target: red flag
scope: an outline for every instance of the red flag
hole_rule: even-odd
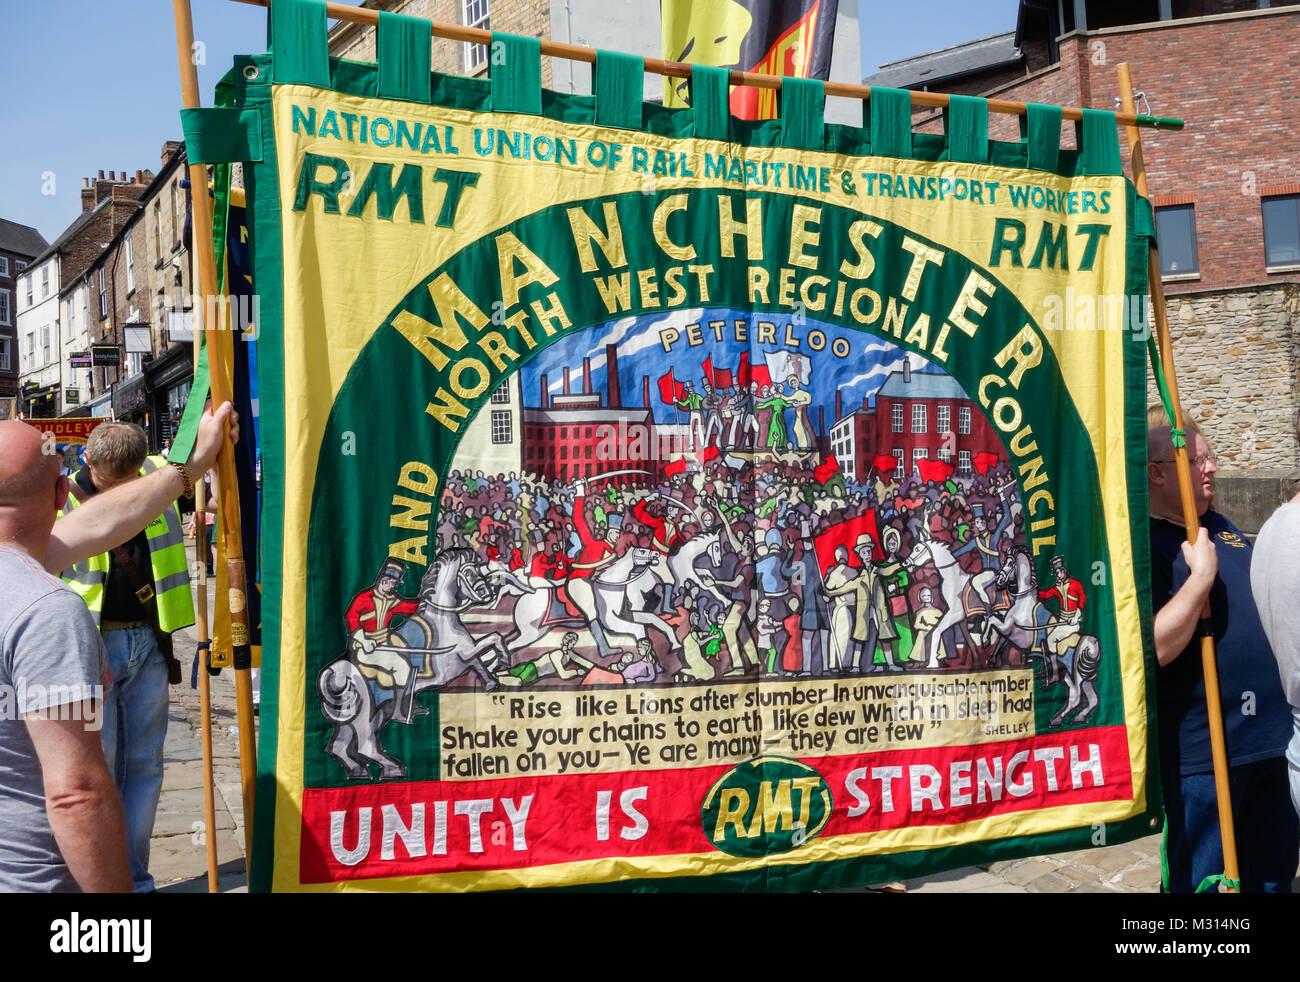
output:
[[[942,483],[950,477],[955,470],[951,463],[941,460],[920,459],[917,464],[922,480],[926,482]]]
[[[712,445],[706,447],[699,452],[698,456],[700,463],[705,463],[717,457],[720,453],[719,449],[716,445]]]
[[[662,401],[667,404],[671,404],[685,397],[685,389],[683,385],[675,380],[672,369],[667,373],[658,379],[658,385]]]
[[[897,470],[898,459],[891,455],[876,454],[873,460],[873,466],[883,474]]]
[[[749,351],[741,352],[740,362],[737,372],[738,383],[743,387],[747,389],[751,381],[758,383],[760,392],[763,387],[772,385],[769,370],[766,364],[755,365],[749,361]]]
[[[975,468],[979,474],[983,475],[987,474],[989,470],[997,465],[1000,459],[998,455],[990,452],[980,452],[975,455],[973,462]]]
[[[730,370],[715,367],[712,362],[711,355],[702,362],[703,375],[710,380],[715,389],[729,388],[732,384],[732,374]]]
[[[827,456],[824,462],[814,469],[814,476],[818,482],[824,485],[829,479],[840,472],[839,464],[833,454]]]
[[[670,462],[665,467],[665,472],[667,476],[673,476],[677,474],[682,473],[686,470],[686,461],[680,458]]]
[[[824,574],[827,569],[835,564],[834,553],[837,546],[844,545],[849,549],[849,566],[861,567],[861,563],[853,550],[858,537],[863,534],[871,534],[875,546],[873,558],[883,558],[877,527],[875,510],[871,510],[859,517],[833,526],[824,533],[814,539],[814,547],[820,568]]]

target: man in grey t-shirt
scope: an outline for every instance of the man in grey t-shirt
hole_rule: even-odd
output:
[[[17,421],[0,421],[0,581],[4,606],[0,608],[0,891],[131,891],[120,802],[103,754],[98,725],[106,663],[102,644],[86,605],[50,573],[129,540],[211,466],[222,443],[230,410],[228,404],[203,419],[188,463],[161,469],[124,487],[107,492],[55,522],[68,493],[68,478],[60,474],[58,455],[45,451],[53,446],[36,427]],[[232,440],[238,436],[232,419]]]
[[[83,602],[25,553],[0,544],[0,582],[5,583],[5,607],[0,613],[0,692],[10,697],[0,713],[0,827],[6,832],[0,838],[0,890],[34,892],[77,890],[77,883],[56,842],[56,831],[76,837],[74,829],[60,823],[60,810],[75,811],[75,794],[89,790],[97,798],[95,836],[78,836],[88,848],[67,852],[69,863],[82,858],[93,871],[105,857],[122,851],[122,820],[102,753],[95,762],[90,742],[98,740],[99,713],[107,666],[103,645]],[[87,885],[93,889],[130,889],[129,875],[124,885],[111,877]],[[47,751],[71,765],[45,771]],[[39,757],[42,768],[30,766]]]

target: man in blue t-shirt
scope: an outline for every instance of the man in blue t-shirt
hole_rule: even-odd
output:
[[[1208,626],[1215,639],[1240,880],[1243,892],[1290,892],[1300,850],[1300,822],[1290,805],[1285,752],[1290,733],[1290,714],[1278,673],[1253,600],[1250,583],[1251,548],[1243,535],[1223,516],[1210,509],[1216,460],[1200,433],[1187,423],[1193,495],[1201,526],[1197,543],[1188,544],[1169,426],[1157,426],[1148,431],[1154,629],[1157,659],[1157,699],[1162,783],[1166,813],[1166,892],[1194,892],[1206,876],[1224,872],[1198,627],[1207,596],[1212,614]]]

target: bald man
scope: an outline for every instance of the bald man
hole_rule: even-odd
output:
[[[231,411],[228,403],[203,418],[189,462],[166,467],[118,489],[105,492],[71,514],[55,521],[70,489],[51,441],[26,422],[0,421],[0,577],[6,602],[0,612],[0,690],[12,712],[0,712],[0,892],[131,891],[121,806],[105,761],[99,733],[102,689],[108,683],[104,648],[86,605],[52,573],[128,540],[192,485],[215,461]]]
[[[1186,423],[1193,499],[1201,528],[1195,545],[1188,543],[1171,438],[1162,412],[1148,418],[1149,485],[1154,631],[1158,665],[1156,677],[1162,783],[1166,813],[1166,892],[1194,892],[1207,876],[1224,872],[1199,638],[1201,631],[1211,631],[1215,640],[1242,892],[1290,892],[1300,850],[1300,822],[1290,804],[1285,752],[1291,729],[1291,717],[1278,672],[1252,596],[1250,580],[1251,546],[1229,520],[1211,508],[1217,459],[1193,424]],[[1203,626],[1199,616],[1208,597],[1212,616]]]

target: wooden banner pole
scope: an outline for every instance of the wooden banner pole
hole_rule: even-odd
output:
[[[206,566],[209,549],[206,538],[206,506],[205,483],[202,477],[195,483],[195,499],[194,524],[197,565],[196,599],[195,606],[198,667],[198,679],[201,722],[200,730],[202,757],[208,893],[219,893],[218,860],[216,838],[215,798],[211,711],[211,688],[208,667],[210,652]]]
[[[492,45],[492,31],[443,22],[432,21],[433,36],[475,44]],[[379,20],[379,10],[340,3],[326,2],[327,18],[377,27]],[[593,48],[542,39],[540,48],[543,55],[591,64],[595,63],[597,51]],[[731,85],[781,90],[782,76],[732,70],[729,79]],[[1183,128],[1183,120],[1137,115],[1130,110],[1116,116],[1120,125],[1179,130]],[[651,58],[645,58],[644,69],[648,73],[683,79],[691,78],[692,64]],[[827,95],[857,99],[869,99],[871,87],[827,81],[823,88]],[[949,95],[942,93],[910,91],[911,105],[938,108],[949,106]],[[992,113],[1022,116],[1027,114],[1027,104],[990,98],[987,110]],[[1075,107],[1063,107],[1063,119],[1082,121],[1082,109]],[[234,0],[241,3],[265,8],[270,6],[270,0]]]
[[[1201,651],[1222,844],[1225,877],[1233,882],[1239,878],[1235,845],[1235,835],[1230,798],[1227,755],[1213,636],[1201,635]],[[1148,276],[1160,357],[1173,407],[1173,427],[1183,429],[1183,419],[1157,248],[1154,244],[1150,247]],[[1174,457],[1188,542],[1197,542],[1200,527],[1192,490],[1188,450],[1184,447],[1174,447]],[[1149,198],[1140,134],[1137,128],[1130,125],[1127,129],[1132,174],[1138,195]],[[1135,105],[1128,63],[1121,63],[1117,68],[1122,106],[1126,113],[1132,113]],[[1207,621],[1211,615],[1208,598],[1200,614],[1202,621]]]
[[[256,754],[249,665],[250,643],[246,579],[238,489],[232,446],[228,433],[217,461],[219,521],[227,558],[227,604],[230,617],[231,641],[234,654],[246,862],[250,861],[251,853]],[[193,243],[199,271],[201,304],[196,304],[196,315],[201,316],[208,357],[211,396],[214,406],[230,400],[216,310],[228,310],[228,304],[217,304],[218,286],[212,228],[212,204],[206,192],[208,182],[205,164],[189,163],[193,228]],[[193,27],[189,0],[173,0],[183,108],[200,107],[197,72],[193,59]]]

